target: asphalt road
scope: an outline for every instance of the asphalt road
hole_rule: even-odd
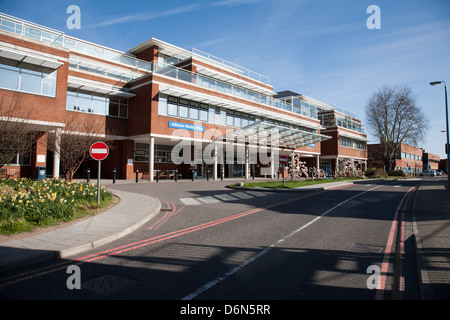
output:
[[[366,300],[395,298],[396,291],[401,292],[401,298],[414,299],[418,298],[410,242],[409,209],[416,181],[364,182],[329,191],[289,193],[232,190],[225,188],[226,182],[168,182],[113,185],[112,188],[149,194],[161,200],[163,210],[147,224],[132,234],[104,247],[67,259],[40,265],[6,275],[15,281],[0,290],[0,299],[54,299],[199,300],[297,300],[301,299]],[[404,217],[402,238],[405,252],[400,264],[395,265],[396,217]],[[68,266],[77,266],[81,288],[68,289],[75,282]],[[369,289],[370,283],[378,283],[380,290]],[[396,279],[400,279],[400,290],[396,290]],[[381,270],[381,277],[374,278],[377,270]]]

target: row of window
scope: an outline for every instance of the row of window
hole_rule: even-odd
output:
[[[84,112],[89,113],[101,115],[106,115],[115,117],[126,118],[128,117],[128,100],[123,98],[98,96],[91,93],[79,91],[68,91],[67,93],[66,108],[67,110]]]
[[[404,159],[409,159],[413,160],[422,161],[422,156],[420,155],[416,155],[403,152],[401,152],[401,158]]]
[[[362,150],[366,150],[366,142],[361,141],[345,137],[341,136],[339,138],[339,144],[340,146],[345,147],[357,149]]]
[[[242,128],[259,121],[263,121],[272,124],[310,132],[316,132],[311,129],[290,124],[269,119],[257,117],[251,114],[229,110],[181,98],[170,96],[159,96],[159,107],[158,111],[159,115],[168,116],[193,120],[225,126]]]
[[[161,63],[160,65],[156,65],[156,69],[155,71],[166,76],[172,77],[208,88],[253,101],[259,103],[278,108],[316,119],[317,119],[317,107],[303,102],[297,103],[297,105],[293,105],[292,103],[278,99],[274,99],[267,95],[262,94],[212,78],[198,74],[193,73],[189,71],[177,68]]]
[[[155,145],[155,149],[154,160],[155,163],[172,163],[171,156],[171,152],[172,148],[171,146]],[[136,162],[149,162],[149,144],[141,143],[135,143],[134,160]]]
[[[21,63],[17,64],[17,61],[0,58],[0,88],[19,91],[48,96],[55,97],[56,93],[57,71],[46,68],[25,63]]]
[[[321,121],[321,125],[328,127],[340,126],[351,130],[363,133],[365,132],[364,128],[362,127],[360,123],[354,121],[350,118],[346,118],[338,116],[337,116],[333,113],[327,113],[319,116]]]

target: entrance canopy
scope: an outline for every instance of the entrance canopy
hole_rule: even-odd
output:
[[[269,147],[276,147],[282,149],[289,149],[294,150],[306,146],[310,146],[316,143],[330,139],[332,137],[316,133],[282,126],[265,122],[257,122],[248,126],[241,128],[217,138],[216,140],[231,141],[237,140],[238,143],[258,144],[259,145],[263,144]]]

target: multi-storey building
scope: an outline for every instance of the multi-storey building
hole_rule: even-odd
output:
[[[403,143],[401,143],[399,147],[395,158],[394,169],[399,170],[411,175],[416,175],[422,172],[423,166],[423,149],[419,148]],[[384,168],[385,164],[384,164],[382,155],[383,153],[381,144],[369,144],[368,146],[370,162],[369,165],[372,168]]]
[[[137,175],[152,180],[156,177],[171,176],[176,171],[184,179],[196,169],[199,175],[210,174],[212,178],[238,176],[263,175],[274,176],[278,165],[278,155],[296,152],[307,158],[315,158],[318,166],[322,143],[331,137],[320,133],[326,131],[317,108],[312,104],[295,105],[295,101],[274,98],[273,88],[269,78],[195,49],[189,51],[153,38],[125,52],[119,51],[72,37],[61,32],[4,14],[0,14],[0,95],[4,104],[20,103],[21,109],[29,111],[28,116],[18,113],[12,116],[0,118],[3,122],[12,120],[26,122],[30,131],[38,133],[30,150],[18,150],[16,160],[3,166],[10,176],[34,176],[37,167],[46,167],[47,176],[59,177],[61,170],[61,160],[58,152],[64,135],[78,136],[86,134],[83,124],[94,122],[98,138],[108,137],[113,146],[107,159],[102,162],[102,177],[111,177],[115,168],[118,178],[133,179]],[[95,173],[96,165],[88,161],[78,171],[82,175],[88,166]],[[355,130],[345,129],[346,134],[351,136]]]
[[[320,121],[322,128],[319,133],[323,134],[332,138],[324,141],[320,145],[320,167],[322,170],[332,174],[333,176],[341,174],[348,174],[350,168],[354,174],[363,173],[367,167],[368,154],[367,151],[367,136],[361,122],[356,115],[348,111],[338,107],[330,105],[307,96],[290,91],[284,91],[279,93],[276,97],[295,106],[307,106],[314,111]],[[314,144],[309,146],[313,148]]]
[[[423,154],[422,161],[423,159],[423,169],[439,170],[440,168],[440,157],[437,155],[429,153],[424,151]]]

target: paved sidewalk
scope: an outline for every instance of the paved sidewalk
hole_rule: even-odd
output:
[[[413,203],[413,226],[416,239],[417,258],[419,275],[419,281],[421,285],[421,299],[434,300],[450,299],[450,192],[446,192],[446,180],[440,179],[433,181],[424,181],[418,190]]]
[[[63,228],[34,236],[8,242],[0,243],[0,272],[4,272],[32,264],[54,259],[68,257],[97,247],[115,240],[128,234],[149,220],[159,212],[161,207],[159,200],[149,196],[133,193],[114,190],[110,190],[120,198],[120,202],[112,208],[91,218],[79,222]]]

